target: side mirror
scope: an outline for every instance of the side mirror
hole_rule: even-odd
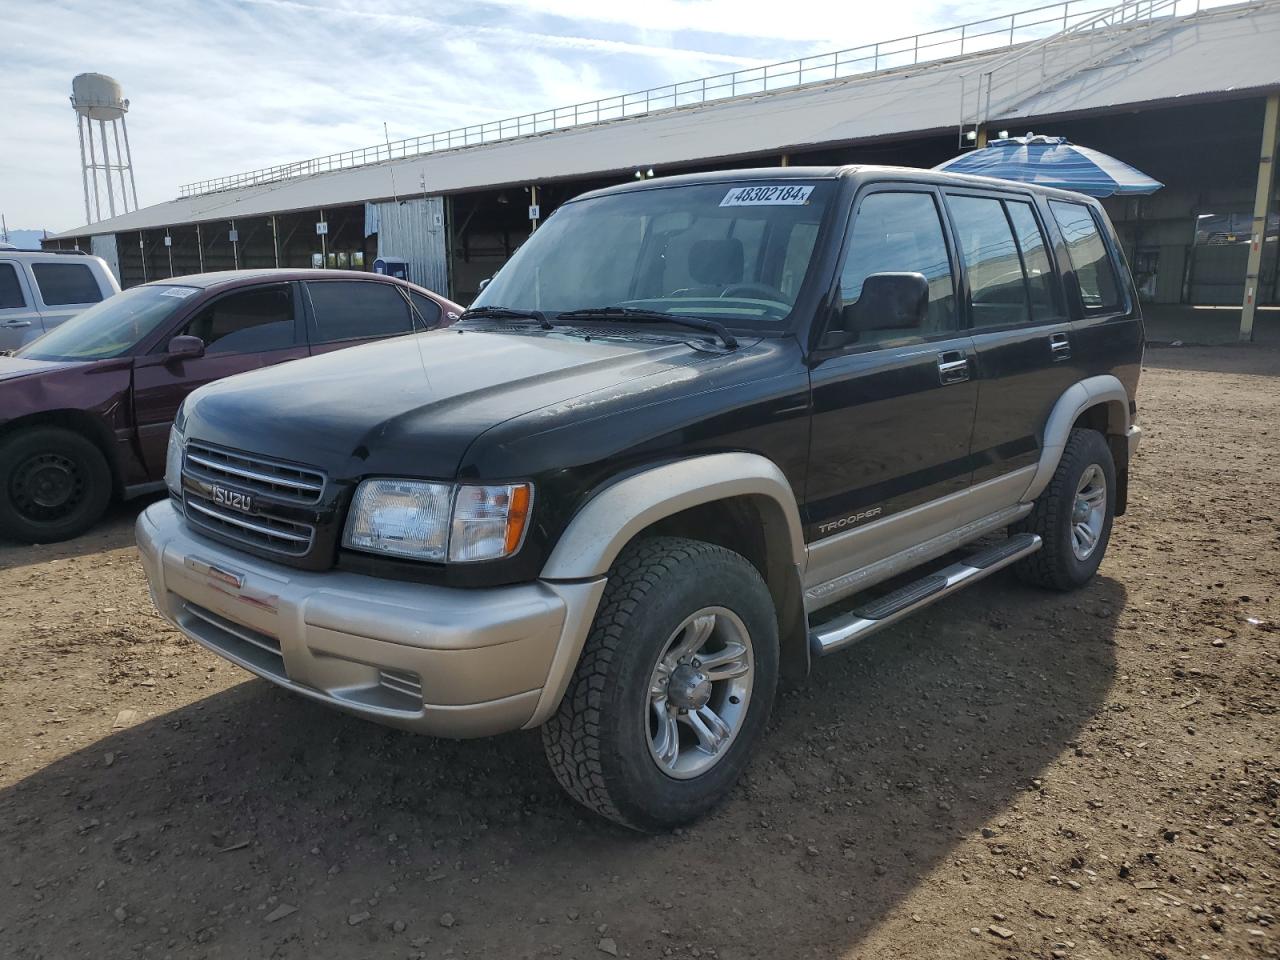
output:
[[[167,348],[170,359],[195,358],[203,356],[205,352],[205,342],[199,337],[188,335],[174,336],[169,342]]]
[[[865,278],[859,300],[842,308],[841,318],[843,330],[857,333],[864,330],[903,330],[921,328],[925,319],[929,300],[929,285],[922,273],[878,273]]]
[[[478,287],[477,293],[483,292],[488,285],[489,285],[493,278],[494,277],[490,276],[481,280]]]

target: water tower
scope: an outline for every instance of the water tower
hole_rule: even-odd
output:
[[[111,77],[96,73],[83,73],[73,78],[71,103],[76,113],[82,161],[82,174],[87,223],[103,220],[101,194],[105,188],[109,217],[117,216],[116,191],[113,182],[113,173],[119,178],[119,196],[123,214],[130,211],[129,199],[132,194],[132,210],[138,208],[125,115],[130,103],[124,98],[121,85]],[[92,180],[93,205],[90,204],[90,180]],[[88,142],[88,152],[86,157],[86,131]],[[125,149],[121,152],[121,134]],[[98,133],[95,143],[95,121]],[[108,139],[108,124],[112,134]]]

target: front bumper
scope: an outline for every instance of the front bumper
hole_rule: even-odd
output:
[[[174,505],[167,501],[151,505],[136,521],[137,542],[153,598],[161,614],[187,636],[226,659],[281,686],[368,719],[422,733],[451,737],[482,736],[540,724],[555,708],[579,655],[605,580],[569,583],[537,582],[498,588],[468,590],[386,580],[337,571],[304,572],[252,558],[189,532]]]

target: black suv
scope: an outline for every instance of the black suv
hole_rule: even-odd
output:
[[[728,791],[757,745],[780,678],[802,678],[811,662],[1007,565],[1046,588],[1075,589],[1094,575],[1125,502],[1143,334],[1133,283],[1099,203],[1071,193],[911,169],[852,167],[743,170],[661,179],[593,192],[563,206],[530,238],[454,328],[273,368],[202,388],[187,400],[173,429],[166,478],[171,496],[138,519],[140,552],[160,611],[194,640],[276,684],[367,718],[436,735],[467,737],[540,726],[554,773],[572,796],[605,816],[638,829],[663,829],[701,815]]]

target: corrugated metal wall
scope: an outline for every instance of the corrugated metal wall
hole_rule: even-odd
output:
[[[90,238],[92,255],[100,257],[106,262],[119,283],[123,284],[118,252],[116,234],[104,234],[102,235],[95,235]]]
[[[366,204],[366,233],[378,232],[378,257],[394,257],[408,260],[410,281],[448,297],[448,262],[443,200],[439,196]]]

